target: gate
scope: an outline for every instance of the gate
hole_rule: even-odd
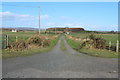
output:
[[[2,49],[8,48],[7,47],[7,35],[6,34],[2,34]]]

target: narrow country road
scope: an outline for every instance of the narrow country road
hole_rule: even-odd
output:
[[[77,52],[70,47],[67,43],[64,38],[64,36],[61,36],[60,39],[57,44],[51,51],[39,54],[33,55],[34,56],[20,57],[8,59],[3,59],[2,63],[3,65],[3,78],[117,78],[118,76],[118,60],[115,58],[109,59],[111,58],[103,58],[90,56],[82,53]],[[60,48],[61,39],[63,39],[66,47],[67,49],[66,51],[62,51]]]

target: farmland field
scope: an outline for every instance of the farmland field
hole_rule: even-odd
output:
[[[38,33],[37,31],[32,31],[18,32],[14,32],[6,31],[2,31],[2,35],[4,35],[4,34],[9,36],[9,42],[14,42],[16,38],[17,35],[18,39],[19,40],[26,40],[31,36]],[[49,36],[54,34],[46,34],[42,32],[41,35],[44,35]]]

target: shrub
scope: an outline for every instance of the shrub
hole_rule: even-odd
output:
[[[35,35],[31,37],[28,39],[28,44],[31,45],[31,44],[34,45],[45,47],[50,45],[50,40],[47,39],[43,36],[39,35]]]
[[[11,44],[12,49],[17,50],[23,50],[27,48],[28,48],[28,44],[27,43],[23,41],[18,41],[20,42],[14,42],[12,46]]]
[[[89,39],[94,40],[95,40],[96,37],[93,33],[89,35]]]
[[[81,45],[80,48],[84,48],[83,47],[87,48],[91,48],[104,49],[106,46],[106,40],[100,36],[98,37],[97,38],[94,34],[90,34],[92,35],[89,35],[89,39],[91,40],[84,41]]]
[[[94,42],[95,46],[95,48],[102,49],[104,49],[106,46],[106,40],[100,37],[96,38]]]
[[[50,46],[50,40],[44,39],[42,43],[42,45],[43,47]]]
[[[32,45],[30,44],[41,46],[42,44],[42,39],[38,36],[33,36],[29,38],[27,42],[28,42],[29,45]]]

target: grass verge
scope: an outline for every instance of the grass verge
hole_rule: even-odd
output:
[[[79,49],[79,44],[81,43],[71,40],[72,39],[68,39],[66,38],[67,43],[74,49],[82,53],[88,54],[89,55],[98,57],[111,58],[118,58],[118,54],[116,52],[105,50],[91,49],[84,49],[86,48]]]
[[[67,49],[64,43],[64,40],[61,40],[61,43],[60,48],[62,51],[66,51]]]
[[[40,53],[49,51],[55,46],[59,39],[59,37],[51,41],[50,46],[44,48],[44,47],[39,48],[34,46],[31,48],[26,49],[23,51],[12,51],[8,49],[6,49],[2,50],[2,57],[3,59],[15,57],[26,56],[34,55],[35,54],[39,54]]]

